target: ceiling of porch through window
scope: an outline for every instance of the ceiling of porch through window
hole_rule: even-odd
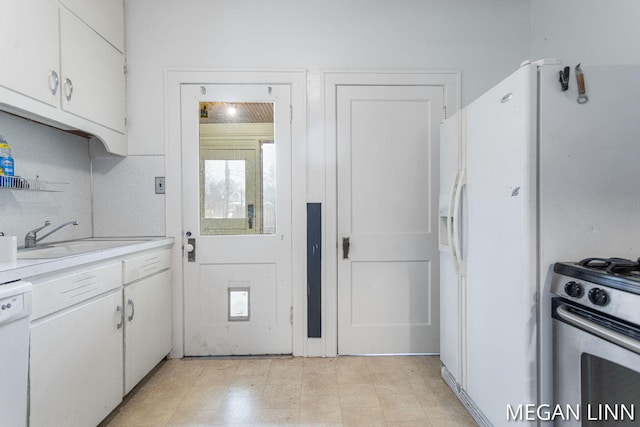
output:
[[[273,103],[252,103],[240,102],[236,103],[226,102],[200,102],[200,124],[213,123],[273,123]],[[232,111],[235,107],[235,112]]]

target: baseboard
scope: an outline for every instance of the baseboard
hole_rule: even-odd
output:
[[[471,398],[464,389],[462,389],[453,376],[444,365],[441,365],[441,375],[443,379],[451,389],[479,426],[484,427],[493,427],[490,421],[489,421],[475,404]]]

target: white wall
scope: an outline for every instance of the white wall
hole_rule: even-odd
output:
[[[640,1],[636,0],[532,0],[531,5],[532,28],[531,37],[531,46],[532,58],[554,57],[562,59],[564,64],[574,66],[579,63],[588,64],[640,64],[640,49],[637,45],[640,41]],[[588,75],[584,75],[588,85]]]
[[[130,200],[152,202],[134,204],[140,215],[131,215],[132,208],[113,216],[97,210],[95,220],[97,234],[107,234],[127,224],[122,233],[134,230],[141,235],[163,234],[164,213],[157,212],[158,202],[146,185],[151,170],[158,172],[156,155],[164,155],[164,73],[168,68],[309,70],[311,82],[318,82],[320,71],[331,69],[462,69],[463,99],[470,101],[519,65],[527,56],[530,41],[529,0],[412,0],[326,0],[319,2],[288,0],[232,2],[221,0],[125,0],[127,68],[127,119],[129,156],[142,156],[135,163],[145,177],[140,185],[129,186],[126,193],[117,193],[107,184],[95,187],[94,202],[126,207]],[[324,151],[323,114],[320,92],[309,92],[309,198],[315,202],[324,199],[323,155]],[[111,171],[102,168],[100,182],[118,181],[115,168]],[[135,216],[154,219],[140,225]],[[116,165],[118,159],[99,161]],[[167,182],[168,191],[176,183]]]
[[[68,184],[51,184],[46,187],[62,192],[44,192],[13,190],[0,188],[0,231],[8,235],[18,235],[18,246],[24,246],[24,236],[28,231],[44,224],[45,220],[49,220],[53,224],[38,234],[42,236],[59,224],[73,220],[79,221],[79,226],[68,226],[45,240],[41,243],[88,237],[92,235],[90,161],[88,143],[87,139],[15,116],[0,111],[0,135],[4,135],[11,147],[15,163],[15,175],[34,180],[38,175],[41,180]]]
[[[125,0],[128,83],[128,133],[130,154],[163,154],[163,72],[168,67],[227,69],[306,69],[314,72],[329,69],[462,69],[463,100],[467,103],[517,67],[528,55],[530,39],[530,6],[528,0],[344,0],[303,1],[285,0],[232,2],[220,0]]]

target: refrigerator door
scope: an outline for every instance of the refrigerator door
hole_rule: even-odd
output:
[[[466,242],[466,302],[467,308],[466,329],[466,393],[484,417],[492,425],[505,425],[508,405],[515,409],[520,405],[537,403],[536,336],[536,190],[536,98],[537,71],[535,65],[525,65],[468,106],[466,110],[466,209],[468,213],[466,227],[468,238]]]
[[[455,385],[461,383],[460,368],[461,359],[460,348],[460,332],[459,281],[458,266],[452,240],[454,197],[460,173],[459,168],[459,131],[460,125],[459,120],[460,114],[459,112],[442,122],[440,129],[440,193],[439,218],[440,262],[440,358],[445,368],[454,379]]]

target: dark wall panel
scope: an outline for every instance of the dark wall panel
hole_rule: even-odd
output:
[[[321,239],[321,209],[322,207],[320,203],[307,203],[307,293],[308,315],[308,337],[313,338],[318,338],[322,337],[321,320],[321,258],[322,254]]]

